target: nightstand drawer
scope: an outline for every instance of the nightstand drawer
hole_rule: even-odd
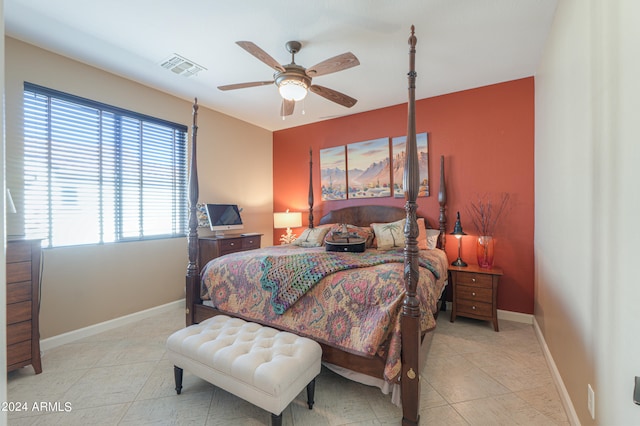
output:
[[[242,249],[244,250],[255,249],[260,248],[260,240],[261,240],[260,236],[257,236],[253,237],[245,237],[242,241]]]
[[[7,324],[11,324],[24,321],[31,319],[32,307],[31,301],[26,301],[17,303],[6,305]]]
[[[22,261],[21,262],[11,263],[7,263],[6,268],[6,277],[7,283],[14,283],[24,281],[31,281],[31,261]]]
[[[29,340],[31,339],[31,333],[32,321],[24,321],[19,323],[18,323],[7,326],[7,345],[10,345]]]
[[[459,285],[456,290],[457,290],[456,295],[458,299],[464,299],[472,301],[477,301],[489,303],[492,303],[492,299],[493,293],[491,288],[474,287],[465,285]]]
[[[488,303],[468,300],[460,299],[457,302],[457,308],[458,314],[462,315],[469,314],[481,317],[492,318],[492,307],[491,303]]]
[[[480,274],[476,273],[464,272],[457,272],[457,284],[461,285],[465,285],[477,287],[492,288],[492,279],[491,275]]]

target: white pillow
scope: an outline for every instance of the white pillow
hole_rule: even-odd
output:
[[[403,248],[405,244],[404,230],[406,219],[403,219],[398,221],[389,223],[372,223],[371,226],[373,228],[377,243],[377,250],[388,250],[398,248]]]
[[[437,247],[438,239],[440,234],[440,230],[436,229],[426,229],[426,234],[427,246],[426,248],[431,250],[436,248]]]
[[[306,247],[318,247],[323,245],[325,236],[332,227],[326,226],[321,226],[323,227],[307,228],[303,232],[292,244],[297,246]]]

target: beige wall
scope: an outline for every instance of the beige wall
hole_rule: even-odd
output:
[[[640,62],[637,51],[640,34],[637,24],[640,14],[640,3],[629,0],[564,0],[559,2],[556,15],[536,78],[536,145],[535,254],[536,272],[535,315],[581,424],[621,425],[640,424],[640,407],[632,403],[633,377],[640,374],[640,337],[638,325],[640,321],[640,289],[637,278],[637,242],[640,237],[637,220],[640,215],[640,167],[640,148],[637,125],[640,108]],[[595,390],[595,421],[587,410],[587,384]]]
[[[48,249],[43,252],[43,272],[40,322],[42,339],[184,298],[184,279],[187,261],[185,238]],[[5,73],[7,169],[7,185],[11,188],[18,211],[22,205],[22,82],[26,81],[186,125],[192,126],[192,101],[180,99],[11,38],[6,37]],[[235,202],[244,207],[245,230],[265,233],[264,241],[272,241],[272,139],[271,132],[202,107],[199,111],[198,132],[200,200],[206,202]],[[22,233],[19,214],[8,223],[9,234]],[[250,158],[244,158],[250,152]]]
[[[5,207],[5,198],[1,196],[0,205],[0,211],[2,219],[2,224],[0,231],[0,241],[2,241],[3,248],[0,254],[0,288],[6,288],[6,257],[5,218],[6,214]],[[4,166],[5,161],[4,114],[4,103],[0,103],[0,161],[3,166],[3,172],[0,176],[0,189],[4,189],[5,185]],[[6,348],[6,291],[2,291],[0,295],[0,347]],[[4,349],[0,355],[0,401],[7,401],[6,370],[6,352]],[[4,54],[5,50],[4,39],[0,41],[0,82],[4,82]],[[4,1],[0,0],[0,28],[4,34]],[[6,424],[6,420],[7,416],[6,412],[0,411],[0,424]],[[4,97],[4,85],[0,85],[0,95],[3,100]]]

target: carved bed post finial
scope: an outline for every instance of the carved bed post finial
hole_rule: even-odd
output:
[[[188,207],[189,211],[188,218],[188,233],[187,237],[188,247],[188,262],[186,278],[186,326],[190,325],[194,323],[194,313],[192,308],[199,300],[199,295],[198,246],[198,235],[197,231],[198,223],[196,208],[199,196],[199,191],[197,169],[197,121],[198,109],[197,98],[195,98],[193,106],[193,117],[192,132],[191,155],[189,179]]]
[[[402,375],[400,380],[401,388],[403,415],[402,425],[417,425],[419,421],[419,401],[420,397],[419,368],[419,351],[421,338],[420,321],[420,305],[416,295],[416,290],[419,277],[419,251],[417,243],[418,229],[416,216],[417,206],[416,201],[419,189],[419,166],[416,137],[415,108],[415,82],[417,74],[415,70],[415,56],[417,39],[412,25],[409,40],[410,49],[409,56],[410,70],[408,74],[408,122],[406,144],[405,150],[406,154],[403,184],[405,195],[405,207],[406,211],[404,265],[405,297],[403,303],[401,319],[402,351]]]
[[[309,223],[308,228],[314,228],[313,205],[314,205],[313,186],[312,172],[313,168],[312,167],[313,163],[312,158],[312,149],[310,146],[309,153],[310,158],[309,163],[309,191],[308,195],[309,215]]]

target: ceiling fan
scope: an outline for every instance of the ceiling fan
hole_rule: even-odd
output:
[[[326,87],[311,84],[313,77],[321,76],[350,68],[359,65],[358,59],[350,52],[335,56],[319,63],[309,68],[305,68],[295,63],[295,54],[300,51],[302,44],[297,41],[290,41],[285,44],[286,49],[291,53],[291,64],[281,65],[272,57],[252,42],[248,41],[238,41],[237,44],[251,54],[275,70],[273,80],[242,83],[218,86],[218,89],[223,91],[267,85],[275,83],[283,99],[281,109],[281,116],[284,117],[293,114],[295,102],[304,99],[308,91],[312,92],[340,105],[349,108],[356,104],[357,100],[347,95]]]

